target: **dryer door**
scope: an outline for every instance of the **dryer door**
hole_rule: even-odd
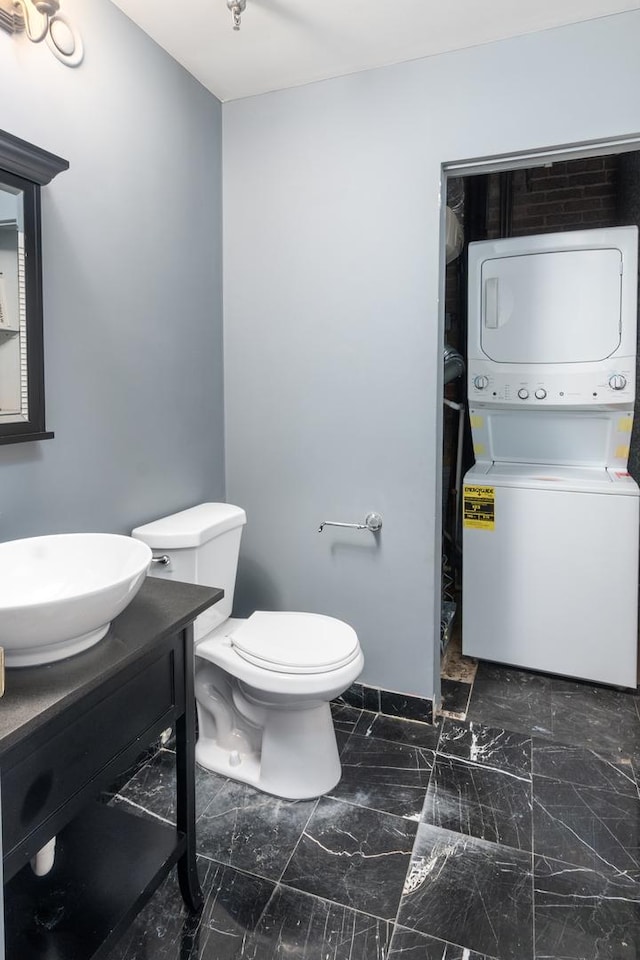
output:
[[[551,251],[483,260],[481,268],[482,299],[480,340],[483,353],[492,360],[503,363],[573,363],[605,360],[617,350],[621,341],[621,302],[622,256],[618,248]]]

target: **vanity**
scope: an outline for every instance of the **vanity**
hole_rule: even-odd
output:
[[[76,656],[47,665],[8,671],[6,695],[0,700],[0,782],[2,793],[2,821],[6,960],[83,960],[106,957],[128,925],[175,865],[184,902],[194,912],[203,904],[196,866],[194,753],[195,737],[195,705],[193,689],[193,619],[224,596],[222,590],[148,577],[134,600],[112,623],[108,633],[97,645]],[[100,794],[125,777],[145,749],[153,745],[168,726],[176,730],[176,826],[141,818],[121,805],[108,805]],[[28,863],[53,836],[57,837],[54,867],[46,876],[36,877]]]

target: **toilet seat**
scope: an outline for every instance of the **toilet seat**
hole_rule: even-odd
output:
[[[358,639],[354,630],[344,622],[324,615],[305,613],[255,611],[229,638],[234,651],[244,660],[269,672],[293,674],[319,674],[338,669],[349,664],[360,655]]]

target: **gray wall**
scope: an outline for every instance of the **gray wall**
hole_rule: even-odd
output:
[[[70,160],[70,169],[43,189],[44,303],[47,425],[57,436],[44,442],[0,446],[0,539],[71,530],[129,531],[133,525],[202,500],[222,498],[224,490],[221,295],[220,104],[107,0],[64,0],[64,11],[84,36],[85,62],[75,71],[60,64],[46,48],[0,33],[0,127]]]
[[[438,528],[441,379],[439,200],[442,162],[639,132],[640,12],[632,13],[231,103],[223,106],[225,368],[227,497],[248,510],[237,598],[241,613],[258,606],[322,611],[349,620],[359,632],[366,657],[364,682],[427,696],[433,692],[439,618],[439,532]],[[371,508],[384,513],[384,527],[378,548],[369,533],[316,533],[322,518],[358,520]]]

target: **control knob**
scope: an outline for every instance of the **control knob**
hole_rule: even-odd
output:
[[[486,389],[489,383],[488,377],[484,375],[476,375],[473,380],[473,384],[476,389],[481,390]]]
[[[518,397],[523,400],[524,400],[528,399],[529,395],[529,391],[528,390],[524,388],[520,388],[518,391]]]
[[[547,394],[546,390],[544,388],[540,388],[535,391],[535,397],[540,400],[541,400],[546,398]]]
[[[625,388],[627,384],[626,377],[620,374],[614,374],[609,379],[609,385],[611,389],[616,390],[621,390]]]

